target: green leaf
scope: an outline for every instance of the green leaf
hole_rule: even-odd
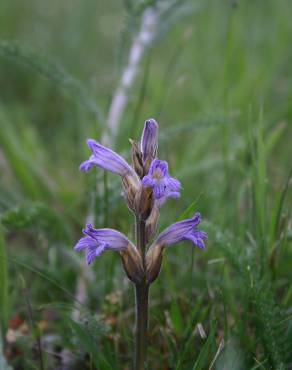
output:
[[[28,152],[25,148],[27,143],[24,137],[24,130],[28,130],[28,127],[21,128],[21,134],[20,132],[20,128],[13,124],[12,120],[3,108],[4,107],[0,106],[0,146],[11,169],[17,181],[21,186],[25,194],[32,199],[38,199],[42,197],[50,195],[51,191],[46,182],[47,180],[42,177],[35,165],[34,157],[28,154]],[[36,151],[38,143],[34,142],[34,148]]]
[[[215,342],[215,337],[217,324],[212,322],[211,323],[211,329],[208,337],[200,352],[198,357],[193,367],[193,370],[200,370],[205,369],[209,366],[207,366],[208,362],[208,356],[209,356],[212,349],[212,347]]]
[[[270,153],[275,146],[281,138],[287,128],[287,124],[286,124],[282,122],[281,123],[280,122],[267,137],[266,140],[266,152],[269,153]]]
[[[1,226],[0,227],[0,314],[1,326],[4,330],[5,329],[7,325],[9,314],[9,305],[8,284],[8,264],[6,251],[3,233]]]
[[[183,332],[184,326],[182,315],[178,304],[176,299],[174,299],[171,304],[170,313],[172,323],[176,334],[180,334]]]
[[[182,213],[178,219],[178,221],[181,221],[185,219],[189,218],[193,216],[197,208],[197,204],[201,196],[201,193],[197,198],[197,199],[192,202],[183,213]]]

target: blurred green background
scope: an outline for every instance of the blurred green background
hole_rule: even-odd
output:
[[[162,5],[167,8],[159,20],[153,41],[144,54],[116,135],[115,149],[130,160],[129,138],[139,139],[145,119],[153,116],[160,124],[159,158],[169,161],[171,175],[182,181],[182,199],[169,201],[161,211],[160,229],[199,210],[205,219],[202,228],[208,231],[209,239],[206,251],[195,249],[186,243],[167,250],[159,279],[151,286],[149,369],[215,369],[219,370],[292,369],[291,209],[292,103],[292,3],[287,0],[214,0],[88,1],[1,0],[0,7],[0,269],[1,369],[40,369],[40,354],[45,369],[131,369],[134,305],[133,287],[125,277],[118,254],[107,252],[88,269],[83,258],[72,251],[90,214],[94,218],[96,227],[112,226],[133,237],[133,220],[122,199],[119,178],[95,168],[87,175],[78,171],[79,164],[89,156],[86,138],[100,139],[106,128],[108,110],[128,60],[129,50],[139,31],[144,12]]]

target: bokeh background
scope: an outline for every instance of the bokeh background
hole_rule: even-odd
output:
[[[199,210],[205,218],[202,227],[210,234],[206,250],[202,251],[185,242],[166,251],[160,278],[151,286],[149,369],[215,369],[219,370],[292,369],[291,207],[292,122],[292,3],[288,0],[214,0],[88,1],[1,0],[0,7],[0,208],[1,215],[0,270],[1,369],[41,369],[41,356],[44,369],[131,369],[134,319],[134,289],[124,275],[118,254],[107,252],[88,269],[85,265],[84,257],[73,252],[73,246],[81,236],[81,229],[89,218],[94,219],[95,226],[117,228],[133,238],[133,218],[123,201],[119,178],[95,168],[88,174],[79,172],[78,165],[90,155],[85,140],[90,137],[100,140],[107,129],[108,113],[129,59],[129,53],[138,35],[147,10],[159,15],[149,45],[145,46],[135,79],[126,93],[128,100],[112,140],[112,146],[130,161],[129,137],[139,140],[145,119],[153,116],[160,124],[159,158],[168,160],[171,174],[181,181],[183,187],[181,199],[168,201],[161,211],[160,229]]]

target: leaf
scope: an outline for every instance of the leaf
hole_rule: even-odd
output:
[[[9,314],[9,305],[8,284],[8,264],[6,251],[5,244],[2,229],[0,225],[0,314],[1,326],[4,330],[5,329],[7,325]]]
[[[271,213],[270,226],[270,234],[271,240],[273,240],[277,238],[277,234],[279,227],[282,212],[289,188],[289,184],[292,177],[292,168],[291,168],[287,177],[287,179],[283,187],[283,190],[276,197],[276,204],[274,208]]]
[[[270,153],[272,149],[273,149],[280,139],[284,133],[287,128],[287,124],[283,122],[282,122],[278,124],[268,136],[266,139],[266,152],[269,153]]]
[[[197,204],[201,196],[201,193],[197,198],[197,199],[192,202],[187,208],[180,216],[178,219],[178,221],[181,221],[188,218],[193,217],[194,214],[197,207]]]
[[[210,353],[213,345],[215,341],[215,337],[217,324],[213,322],[211,322],[211,327],[209,335],[199,354],[199,355],[193,367],[193,370],[199,370],[206,369],[207,367],[208,360],[208,356]]]
[[[171,304],[170,313],[171,320],[175,331],[177,334],[181,334],[183,332],[184,326],[182,315],[178,304],[176,299],[174,299]]]
[[[15,127],[2,107],[0,105],[0,145],[3,152],[18,183],[22,186],[24,193],[34,200],[49,195],[51,192],[44,178],[40,174],[35,166],[35,162],[33,161],[33,157],[28,155],[24,148],[25,146],[23,135],[20,136],[18,127]],[[35,145],[35,150],[36,149],[36,142]]]

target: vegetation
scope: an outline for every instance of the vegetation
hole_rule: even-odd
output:
[[[166,7],[150,46],[146,49],[135,80],[128,94],[128,103],[116,132],[115,149],[127,157],[128,138],[139,139],[145,119],[153,116],[160,124],[159,157],[169,161],[171,174],[180,180],[183,186],[181,201],[169,200],[162,210],[159,230],[198,211],[203,215],[203,228],[209,236],[205,252],[186,243],[166,251],[159,279],[151,286],[148,369],[284,370],[292,368],[292,276],[291,261],[292,255],[291,204],[292,76],[291,71],[292,3],[287,0],[226,1],[222,0],[81,1],[3,0],[0,5],[0,318],[1,322],[0,369],[131,369],[134,325],[133,286],[126,277],[116,253],[107,252],[88,269],[82,256],[72,251],[88,218],[94,218],[95,227],[110,227],[119,229],[130,237],[128,227],[132,218],[121,199],[119,179],[113,175],[94,170],[86,175],[78,170],[78,165],[88,157],[86,138],[100,139],[106,129],[109,107],[128,59],[129,52],[146,10],[161,4]]]

